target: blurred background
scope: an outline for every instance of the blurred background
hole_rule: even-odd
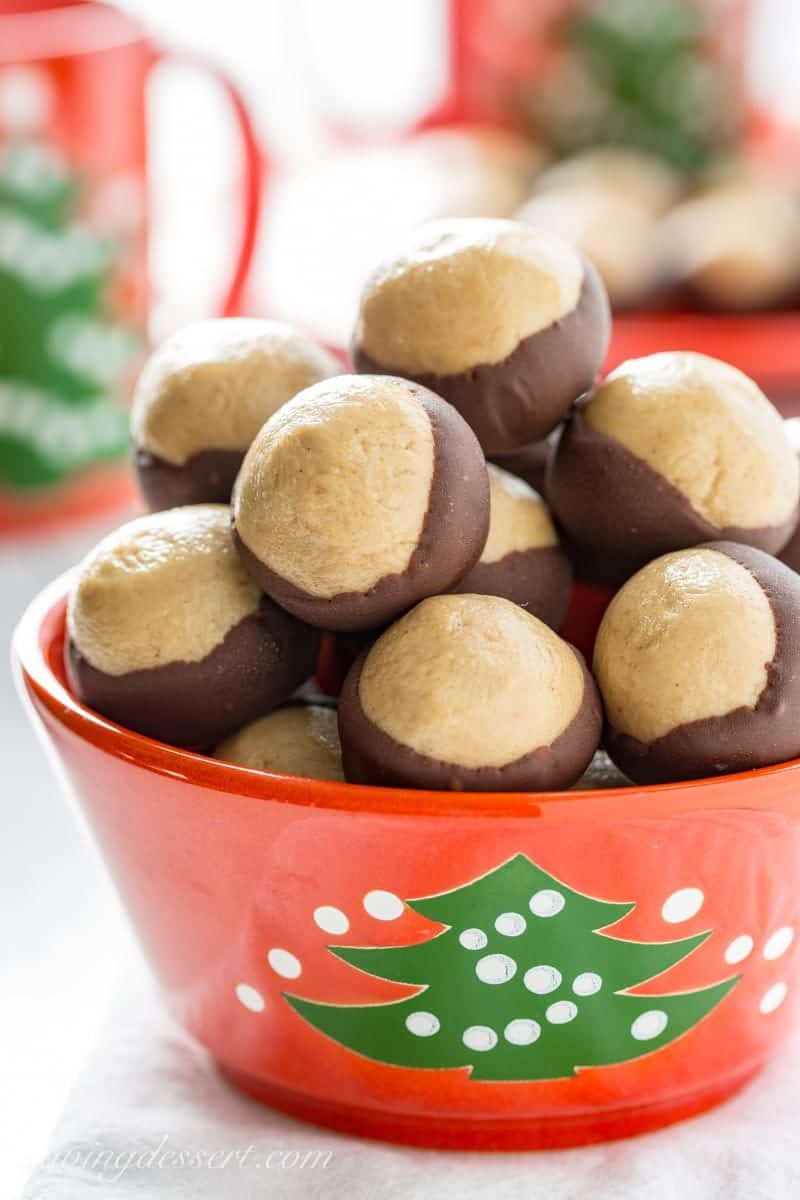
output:
[[[6,639],[29,596],[132,511],[125,404],[146,347],[188,320],[219,313],[281,316],[345,353],[361,285],[370,268],[405,231],[425,220],[445,216],[517,216],[573,239],[597,264],[612,297],[616,326],[608,363],[660,349],[696,349],[727,359],[753,376],[787,415],[800,413],[800,11],[796,0],[379,0],[207,0],[122,0],[117,4],[0,0],[0,626]],[[0,1064],[0,1122],[10,1149],[0,1156],[0,1184],[21,1180],[40,1151],[101,1016],[129,939],[108,886],[78,832],[4,675],[0,700],[5,779],[0,857]]]

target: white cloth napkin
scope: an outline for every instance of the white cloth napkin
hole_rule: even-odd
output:
[[[648,1136],[571,1151],[485,1154],[417,1150],[348,1137],[301,1123],[242,1098],[219,1078],[209,1060],[164,1014],[151,984],[134,970],[116,999],[108,1026],[73,1095],[46,1156],[26,1186],[22,1200],[126,1200],[130,1198],[242,1200],[328,1200],[400,1200],[488,1200],[684,1200],[793,1200],[800,1195],[798,1112],[800,1105],[800,1037],[741,1095],[707,1115]]]

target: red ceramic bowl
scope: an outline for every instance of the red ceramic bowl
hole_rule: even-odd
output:
[[[256,1098],[301,1117],[359,1134],[427,1145],[484,1149],[563,1146],[639,1133],[700,1112],[735,1092],[779,1049],[795,1019],[800,993],[796,931],[800,925],[800,761],[722,779],[645,788],[527,795],[427,793],[332,784],[254,772],[174,749],[121,729],[77,703],[65,686],[62,662],[66,581],[60,580],[31,605],[15,637],[15,660],[23,691],[81,803],[173,1013],[215,1059],[225,1077]]]

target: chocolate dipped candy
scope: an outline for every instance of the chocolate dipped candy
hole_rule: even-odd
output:
[[[770,765],[800,756],[800,576],[763,551],[730,542],[717,542],[663,556],[648,564],[623,586],[612,601],[601,624],[594,653],[594,670],[606,708],[605,746],[614,762],[631,780],[646,784],[700,778]]]
[[[501,597],[451,594],[425,600],[383,634],[352,666],[340,696],[339,721],[345,776],[351,782],[413,788],[482,791],[550,790],[569,787],[581,776],[598,745],[601,731],[601,710],[596,688],[578,652],[534,616]]]
[[[546,479],[549,462],[555,451],[560,430],[558,427],[547,438],[524,447],[505,455],[492,455],[488,461],[522,479],[541,495],[546,498]]]
[[[559,545],[558,536],[546,505],[538,494],[522,480],[491,464],[488,466],[490,487],[490,523],[488,537],[479,561],[458,583],[454,592],[501,596],[521,606],[555,630],[560,627],[567,607],[572,574],[569,561]]]
[[[661,157],[620,145],[600,145],[560,160],[544,170],[536,179],[536,193],[574,189],[595,188],[611,190],[653,215],[663,213],[677,201],[685,186],[685,179]]]
[[[772,308],[796,300],[800,287],[800,207],[791,193],[762,181],[742,179],[726,182],[684,202],[665,217],[660,236],[662,256],[676,283],[681,284],[692,299],[702,306],[724,311],[747,311]]]
[[[797,572],[800,573],[800,526],[798,526],[787,543],[779,554],[780,559]],[[796,454],[800,456],[800,417],[784,421],[784,429]]]
[[[662,277],[662,264],[658,253],[657,218],[646,207],[615,188],[592,185],[553,188],[533,196],[516,215],[520,220],[565,238],[593,263],[605,287],[613,310],[629,309],[641,304],[656,292]]]
[[[798,463],[777,412],[752,380],[730,365],[697,353],[668,352],[628,361],[617,368],[573,414],[562,435],[548,473],[547,498],[575,551],[580,573],[620,581],[658,554],[712,540],[730,539],[776,554],[786,543],[797,525],[799,491]]]
[[[319,635],[265,598],[241,565],[231,541],[229,506],[201,505],[168,510],[131,521],[101,541],[80,566],[68,603],[66,665],[70,687],[84,704],[125,727],[177,746],[208,747],[284,701],[314,670]]]
[[[292,704],[276,710],[246,726],[220,744],[214,752],[214,758],[252,769],[285,775],[332,781],[344,781],[337,723],[337,713],[335,707],[310,704]]]
[[[233,484],[246,451],[263,423],[284,403],[302,389],[342,370],[337,360],[310,339],[280,322],[242,318],[207,320],[186,327],[167,339],[148,360],[137,383],[132,412],[133,462],[142,494],[151,510],[208,502],[229,502]]]
[[[455,410],[432,392],[409,381],[383,376],[341,376],[309,388],[284,406],[262,429],[246,457],[233,495],[235,538],[245,566],[260,587],[280,605],[310,624],[332,631],[356,631],[383,626],[426,596],[447,590],[473,566],[483,550],[489,527],[489,490],[486,464],[474,434]]]
[[[504,454],[544,438],[565,416],[577,398],[591,386],[607,349],[610,327],[608,299],[595,269],[561,238],[514,221],[467,219],[435,222],[422,227],[397,256],[383,262],[368,281],[362,295],[352,352],[357,371],[400,375],[417,381],[447,399],[474,429],[487,455]]]

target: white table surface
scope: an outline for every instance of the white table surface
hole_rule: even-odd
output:
[[[2,750],[0,852],[0,1196],[14,1197],[38,1158],[104,1016],[121,956],[128,953],[131,938],[116,900],[93,851],[64,798],[16,694],[5,650],[0,682],[0,746]],[[116,517],[55,539],[0,546],[0,642],[7,646],[19,615],[32,595],[53,577],[74,563]]]
[[[208,1056],[168,1019],[150,983],[128,962],[121,987],[111,1006],[108,1023],[72,1097],[45,1159],[24,1192],[24,1200],[288,1200],[612,1200],[795,1200],[800,1193],[800,1166],[797,1161],[797,1080],[800,1067],[800,1037],[795,1036],[756,1081],[732,1100],[706,1115],[639,1138],[569,1150],[478,1154],[418,1149],[361,1139],[300,1122],[239,1095],[222,1081]]]

